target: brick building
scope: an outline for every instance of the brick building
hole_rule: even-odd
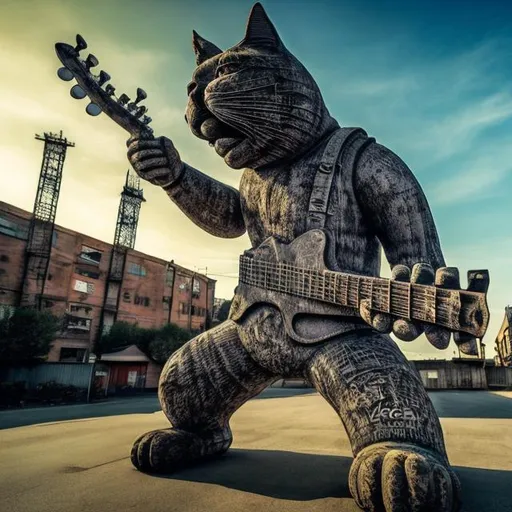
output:
[[[126,260],[119,284],[119,300],[106,296],[106,284],[113,245],[56,225],[53,230],[52,245],[48,268],[39,302],[42,310],[47,310],[63,318],[62,330],[49,355],[48,361],[86,361],[100,330],[105,315],[115,313],[117,321],[137,322],[140,327],[159,327],[170,322],[191,330],[205,330],[212,317],[216,281],[170,262],[131,249],[127,250]],[[0,201],[0,309],[18,306],[22,297],[27,255],[27,242],[29,235],[31,213]]]

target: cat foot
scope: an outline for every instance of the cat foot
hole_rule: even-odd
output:
[[[138,470],[149,473],[171,473],[181,468],[186,467],[205,459],[223,453],[229,448],[232,439],[230,432],[222,431],[202,436],[185,431],[171,428],[172,429],[150,431],[137,439],[132,447],[131,456],[132,463]]]
[[[369,512],[457,512],[460,508],[460,484],[456,475],[443,457],[432,451],[410,444],[389,442],[371,445],[362,450],[355,459],[350,469],[349,480],[350,491],[358,506],[363,510]]]

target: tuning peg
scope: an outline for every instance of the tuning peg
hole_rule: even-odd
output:
[[[101,107],[100,107],[96,104],[92,102],[87,105],[86,110],[87,113],[92,116],[96,116],[100,114],[102,111]]]
[[[148,125],[152,120],[152,118],[148,116],[144,115],[141,120],[144,124]]]
[[[57,74],[60,79],[64,81],[68,81],[72,80],[74,76],[72,72],[67,68],[66,67],[62,67],[58,69]]]
[[[76,39],[76,43],[77,43],[74,49],[77,53],[87,48],[87,44],[84,38],[79,34],[77,34]]]
[[[147,107],[143,106],[141,106],[133,113],[134,117],[139,118],[144,114],[147,112]]]
[[[81,86],[77,85],[75,85],[71,88],[70,92],[71,96],[75,99],[83,99],[86,95],[85,91],[83,90]]]
[[[97,66],[99,63],[98,59],[92,54],[89,54],[85,62],[85,66],[88,71],[93,67]]]
[[[123,93],[120,97],[119,96],[118,102],[120,105],[125,106],[130,100],[130,99],[127,95]]]
[[[135,101],[127,105],[128,110],[132,112],[137,108],[137,104],[147,98],[147,94],[143,89],[139,88],[137,88],[137,95]],[[143,111],[139,116],[142,115]],[[138,110],[135,112],[139,112]]]
[[[111,79],[111,76],[106,72],[102,70],[101,70],[99,75],[98,84],[100,87],[102,86]]]
[[[136,99],[134,103],[136,104],[143,100],[144,100],[147,98],[147,94],[143,89],[139,88],[137,88],[137,94]]]
[[[110,84],[107,84],[105,91],[109,96],[113,96],[115,92],[115,87]]]

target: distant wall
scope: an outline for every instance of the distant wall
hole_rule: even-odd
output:
[[[436,360],[430,361],[412,361],[419,373],[422,381],[426,389],[487,389],[487,380],[485,371],[482,362],[459,362]]]
[[[488,385],[491,389],[492,388],[512,389],[512,367],[487,367],[485,368]]]
[[[67,363],[44,363],[34,366],[14,367],[0,368],[0,382],[16,382],[25,381],[27,389],[34,389],[40,384],[52,381],[65,385],[72,385],[78,388],[88,388],[93,364]]]

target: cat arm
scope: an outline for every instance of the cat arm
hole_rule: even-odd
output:
[[[182,161],[172,142],[163,136],[155,139],[131,139],[127,142],[128,148],[128,159],[139,176],[153,184],[162,187],[173,202],[197,225],[212,235],[224,238],[234,238],[243,235],[246,230],[241,210],[240,195],[237,190],[210,177]]]
[[[457,269],[445,268],[445,263],[433,217],[425,196],[418,182],[408,167],[398,156],[388,149],[376,143],[372,143],[363,152],[354,171],[354,188],[358,202],[370,226],[380,241],[392,270],[392,278],[424,284],[434,284],[454,288],[460,288]],[[396,336],[405,341],[413,340],[424,331],[430,342],[438,348],[445,348],[449,344],[450,334],[447,330],[428,324],[411,323],[404,320],[395,320],[377,315],[373,319],[366,311],[365,320],[388,332],[392,329]]]

